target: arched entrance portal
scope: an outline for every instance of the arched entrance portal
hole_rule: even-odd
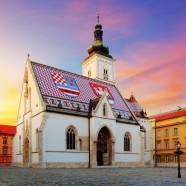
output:
[[[24,166],[27,166],[25,167],[29,166],[29,142],[28,138],[26,138],[24,144],[24,157],[23,155]]]
[[[97,165],[100,166],[107,165],[111,165],[112,159],[112,148],[111,135],[107,127],[103,127],[99,132],[98,134],[97,145]]]

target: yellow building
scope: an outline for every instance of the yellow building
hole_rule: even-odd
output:
[[[174,153],[177,149],[177,146],[178,140],[181,144],[181,151],[183,151],[183,153],[180,157],[181,167],[186,167],[186,108],[180,108],[180,107],[176,110],[175,110],[163,113],[149,117],[149,121],[152,123],[153,131],[153,154],[155,165],[156,166],[177,166],[178,158]]]

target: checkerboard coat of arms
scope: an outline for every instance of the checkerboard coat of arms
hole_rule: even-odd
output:
[[[78,96],[80,92],[75,80],[73,77],[70,77],[66,75],[61,75],[63,74],[53,72],[52,75],[51,73],[54,82],[57,88],[63,93],[68,96],[72,98],[74,98]]]
[[[102,85],[100,85],[93,83],[89,83],[95,95],[100,96],[104,94],[102,93],[106,93],[106,95],[108,99],[110,104],[114,104],[114,98],[108,88]]]

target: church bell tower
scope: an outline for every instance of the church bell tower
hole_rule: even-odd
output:
[[[103,42],[103,35],[102,26],[99,22],[99,13],[97,16],[97,24],[95,25],[94,38],[94,42],[87,50],[89,55],[82,63],[82,73],[84,76],[99,80],[104,81],[111,84],[115,84],[115,70],[114,66],[115,58],[114,60],[110,54],[109,55],[109,50],[108,46],[104,45]]]

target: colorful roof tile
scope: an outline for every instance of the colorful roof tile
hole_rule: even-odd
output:
[[[94,100],[99,97],[105,92],[113,110],[116,115],[119,113],[123,118],[127,119],[131,119],[131,113],[117,89],[114,85],[104,82],[86,77],[62,70],[34,62],[31,62],[31,65],[43,99],[48,107],[58,107],[65,108],[71,110],[77,110],[78,107],[80,107],[80,111],[87,112],[88,114],[89,110],[90,99]]]
[[[129,106],[135,114],[137,117],[146,117],[146,112],[145,114],[143,110],[138,103],[133,95],[131,95],[129,99],[126,99],[127,102]]]

